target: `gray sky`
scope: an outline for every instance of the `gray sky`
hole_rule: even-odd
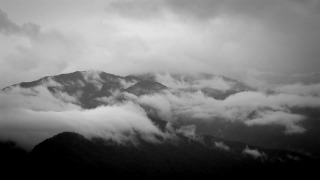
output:
[[[273,83],[312,82],[320,82],[320,76],[320,0],[314,0],[167,0],[94,0],[54,0],[0,0],[0,87],[23,81],[31,81],[46,75],[51,75],[79,70],[95,69],[122,75],[152,71],[157,72],[173,72],[190,73],[207,72],[227,75],[244,81]]]

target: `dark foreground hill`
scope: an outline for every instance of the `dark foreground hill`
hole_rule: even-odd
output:
[[[39,175],[65,177],[66,175],[75,177],[94,176],[106,177],[155,179],[192,178],[198,178],[211,177],[210,179],[221,177],[239,177],[243,178],[256,177],[292,177],[301,176],[308,177],[317,173],[315,170],[319,165],[319,161],[310,157],[285,151],[269,150],[252,147],[248,149],[255,149],[263,154],[263,157],[256,157],[243,153],[243,149],[249,146],[242,143],[225,141],[224,144],[231,149],[218,148],[214,143],[223,141],[210,136],[204,136],[197,140],[188,138],[178,135],[174,138],[169,140],[164,140],[160,138],[158,143],[148,142],[137,136],[134,144],[130,143],[120,144],[98,138],[94,138],[90,140],[77,133],[61,133],[40,143],[28,154],[20,150],[12,151],[15,147],[1,144],[2,160],[2,174],[9,173],[14,176],[18,175],[33,176],[35,177]],[[7,166],[3,162],[14,162],[16,166],[13,165]],[[9,151],[4,150],[7,148],[12,149]]]

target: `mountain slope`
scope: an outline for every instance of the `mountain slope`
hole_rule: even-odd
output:
[[[167,87],[157,82],[151,81],[141,81],[137,83],[124,90],[125,91],[134,94],[138,96],[145,95],[153,94],[154,93],[158,93],[162,91],[163,90],[167,89]]]
[[[91,109],[104,104],[99,99],[99,98],[112,96],[115,92],[126,92],[131,93],[137,96],[146,95],[162,92],[162,91],[171,87],[160,82],[162,78],[157,78],[155,74],[150,74],[133,76],[133,75],[123,77],[106,73],[102,71],[77,71],[72,73],[62,74],[54,76],[47,76],[35,81],[29,82],[24,82],[7,87],[2,89],[2,91],[9,92],[14,88],[33,89],[40,86],[48,89],[53,95],[61,93],[65,93],[73,97],[78,101],[77,104],[86,109]],[[200,90],[207,96],[217,99],[224,99],[233,94],[244,91],[249,91],[254,89],[242,83],[232,79],[221,76],[203,74],[200,76],[186,76],[174,74],[172,75],[172,80],[179,83],[186,83],[190,85],[178,89],[183,92],[184,91],[195,92]]]
[[[246,125],[242,122],[233,121],[225,121],[228,119],[220,119],[218,109],[214,104],[206,104],[206,100],[217,103],[223,104],[225,99],[231,95],[239,92],[248,91],[254,91],[254,89],[242,83],[232,79],[221,76],[206,74],[195,75],[163,74],[152,74],[132,76],[119,76],[99,71],[76,71],[76,72],[54,76],[48,76],[32,82],[25,82],[4,88],[2,91],[9,93],[17,88],[18,90],[14,93],[20,93],[24,96],[34,96],[33,99],[37,99],[37,90],[47,89],[46,93],[51,97],[50,93],[59,101],[57,109],[45,109],[51,111],[58,111],[71,110],[66,108],[65,104],[73,106],[75,104],[83,108],[80,110],[93,109],[99,106],[116,106],[131,102],[141,107],[151,121],[164,132],[166,131],[167,122],[173,119],[172,124],[177,126],[190,125],[195,125],[197,134],[208,134],[268,148],[284,149],[292,151],[311,153],[314,155],[319,155],[319,108],[317,107],[311,109],[293,108],[286,109],[289,113],[302,115],[309,119],[304,120],[297,124],[307,130],[305,133],[297,135],[290,135],[283,134],[283,129],[288,127],[278,124],[250,126]],[[211,109],[214,114],[218,114],[218,118],[209,116],[208,120],[202,114],[210,114]],[[198,105],[196,102],[199,94],[202,98]],[[64,99],[59,99],[63,95],[67,95],[71,97]],[[256,111],[252,111],[251,115],[246,115],[247,119],[254,119],[250,116]],[[33,110],[43,110],[43,107],[31,108]],[[257,112],[262,111],[262,108],[257,108]],[[155,96],[147,96],[151,94],[159,94]],[[242,103],[244,104],[248,103],[246,99]],[[32,92],[23,94],[25,91]],[[35,103],[36,106],[41,103]],[[210,98],[214,96],[214,100]],[[238,104],[241,106],[242,102]]]
[[[15,87],[27,89],[32,89],[41,86],[47,88],[53,95],[61,93],[65,93],[72,97],[76,98],[78,105],[79,105],[86,109],[95,108],[103,103],[97,100],[98,98],[111,96],[113,92],[117,90],[121,91],[123,89],[127,88],[126,85],[132,85],[138,82],[140,80],[133,76],[128,76],[124,77],[106,73],[101,71],[76,71],[76,72],[54,76],[48,76],[35,81],[29,82],[25,82],[4,88],[3,90],[8,92]]]
[[[289,177],[306,173],[316,173],[311,169],[305,169],[320,164],[314,164],[319,162],[311,158],[297,154],[293,155],[288,152],[282,151],[269,150],[266,156],[271,155],[269,159],[255,158],[242,152],[224,150],[216,147],[211,143],[216,140],[212,137],[204,137],[204,142],[194,140],[178,135],[175,140],[167,140],[160,143],[152,143],[144,141],[137,136],[138,144],[129,144],[123,145],[97,138],[89,140],[78,134],[74,133],[62,133],[46,140],[35,147],[31,153],[32,160],[36,168],[50,172],[52,168],[59,172],[82,174],[99,174],[111,176],[125,177],[160,178],[184,178],[212,176],[212,177],[225,176],[238,176],[249,177],[260,173],[272,176],[285,175]],[[231,149],[237,149],[247,145],[241,143],[229,144]],[[288,158],[288,156],[299,156],[299,161]],[[261,152],[266,150],[256,148]]]
[[[178,89],[185,92],[193,92],[202,91],[206,95],[213,98],[220,100],[226,99],[229,96],[240,92],[247,91],[255,91],[255,89],[243,83],[236,80],[219,75],[209,74],[204,74],[206,73],[194,75],[189,74],[156,74],[148,73],[146,74],[140,74],[135,76],[139,78],[146,81],[156,81],[165,85],[169,88],[173,88]]]

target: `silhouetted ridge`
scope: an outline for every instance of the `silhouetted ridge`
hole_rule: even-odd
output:
[[[224,142],[234,150],[227,151],[216,147],[213,143],[218,141],[223,142],[223,140],[208,136],[204,136],[200,141],[191,139],[178,135],[175,139],[169,140],[164,140],[160,143],[147,142],[140,138],[136,139],[136,145],[130,144],[120,144],[99,138],[94,138],[90,140],[76,133],[61,133],[37,145],[31,153],[31,156],[36,168],[49,173],[53,168],[57,172],[69,173],[78,175],[85,174],[95,174],[122,177],[157,178],[203,178],[209,176],[213,177],[226,176],[234,176],[249,177],[264,174],[264,176],[279,176],[283,175],[288,176],[306,173],[314,173],[312,167],[319,164],[319,162],[301,155],[299,156],[302,161],[288,160],[284,161],[288,152],[284,151],[269,150],[261,149],[273,157],[282,157],[282,161],[278,160],[256,159],[239,151],[248,145],[241,143]]]

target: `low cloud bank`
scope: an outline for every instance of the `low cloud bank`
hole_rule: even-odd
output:
[[[145,140],[156,142],[155,135],[160,136],[166,136],[148,119],[144,110],[136,104],[129,102],[117,105],[99,107],[91,110],[85,110],[69,102],[65,102],[51,95],[49,91],[43,87],[39,87],[32,90],[20,89],[30,95],[12,93],[0,93],[0,140],[9,140],[14,141],[27,149],[31,149],[36,144],[56,134],[66,131],[71,131],[80,133],[88,137],[100,137],[114,140],[120,143],[134,140],[134,134],[138,132]],[[36,94],[31,94],[34,90]]]
[[[301,83],[297,83],[297,84],[286,85],[275,88],[275,91],[285,93],[296,94],[303,95],[320,96],[320,83],[318,84],[310,84],[306,85]]]
[[[290,108],[301,108],[305,107],[316,108],[320,108],[320,97],[316,97],[296,95],[281,94],[269,95],[259,92],[243,92],[232,95],[224,100],[219,100],[206,96],[200,91],[193,93],[183,93],[179,94],[168,91],[166,93],[136,97],[135,101],[140,104],[149,106],[157,110],[157,115],[166,120],[171,121],[181,120],[186,121],[196,119],[204,121],[213,121],[217,119],[223,119],[230,122],[242,122],[248,126],[256,126],[269,125],[282,126],[286,134],[302,133],[306,130],[299,124],[307,118],[303,115],[297,114],[291,112]]]
[[[196,130],[195,121],[203,122],[222,121],[229,123],[241,123],[249,127],[258,126],[277,126],[281,127],[285,135],[296,134],[301,134],[309,130],[302,125],[307,119],[306,115],[291,111],[295,108],[320,108],[320,96],[316,92],[317,85],[299,85],[298,89],[296,85],[277,87],[270,93],[251,91],[236,92],[223,100],[216,99],[205,94],[197,87],[198,91],[184,91],[180,88],[191,87],[195,84],[200,87],[199,80],[183,80],[162,75],[162,83],[171,88],[160,93],[138,96],[126,92],[114,91],[110,96],[97,99],[102,103],[107,104],[94,109],[87,110],[79,107],[78,94],[71,95],[58,91],[53,93],[49,92],[46,86],[60,87],[60,84],[49,78],[42,86],[26,89],[14,86],[0,93],[0,140],[12,140],[29,149],[43,140],[63,131],[72,131],[80,133],[90,138],[96,136],[114,140],[120,143],[134,140],[134,134],[138,133],[146,140],[156,142],[156,135],[165,137],[169,135],[160,131],[148,117],[150,108],[152,113],[161,119],[169,122],[172,126],[179,125],[175,132],[179,133],[191,138],[196,138]],[[219,82],[203,83],[212,88],[217,87],[222,91],[220,84],[233,84],[220,77]],[[88,79],[95,82],[93,74],[88,74]],[[228,149],[220,144],[216,144],[221,148]]]

